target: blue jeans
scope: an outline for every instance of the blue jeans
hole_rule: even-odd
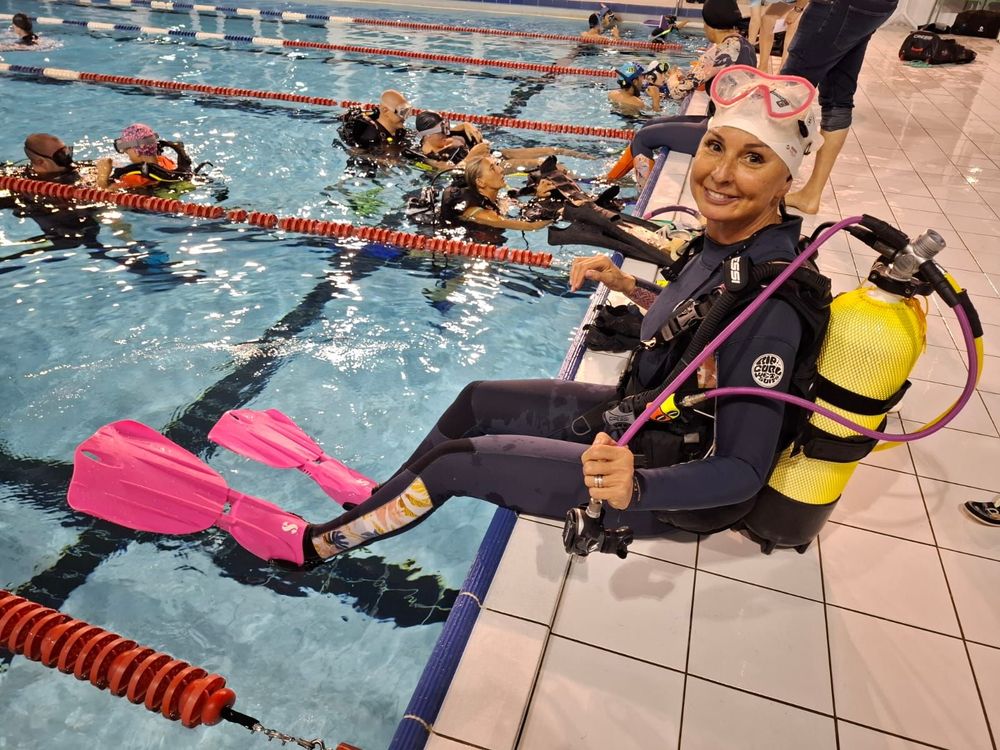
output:
[[[828,132],[850,128],[858,77],[870,37],[895,11],[898,0],[812,0],[804,11],[782,73],[804,77],[818,87],[822,113],[821,128]]]

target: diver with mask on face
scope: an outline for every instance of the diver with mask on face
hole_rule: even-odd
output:
[[[0,209],[12,209],[16,217],[31,219],[37,223],[43,234],[42,238],[55,247],[64,248],[95,245],[100,228],[96,207],[60,199],[23,193],[12,193],[0,197]],[[67,146],[59,137],[45,133],[32,133],[24,140],[23,150],[29,162],[27,166],[17,172],[16,176],[34,180],[74,186],[84,181],[73,155],[73,146]]]
[[[415,118],[416,136],[419,140],[419,155],[422,160],[439,170],[461,167],[469,156],[490,154],[490,145],[475,126],[470,123],[452,124],[439,113],[432,111],[423,111]],[[544,159],[550,156],[567,156],[591,160],[597,158],[589,154],[561,147],[516,147],[499,149],[506,171],[514,171],[524,168],[530,169],[538,167]]]
[[[97,163],[97,183],[99,188],[113,190],[143,190],[163,187],[176,189],[186,184],[193,187],[190,181],[194,174],[190,159],[182,142],[163,141],[151,127],[142,123],[136,123],[126,127],[114,142],[115,151],[129,159],[127,164],[115,168],[110,157],[99,159]],[[176,161],[162,153],[167,148],[174,150]]]

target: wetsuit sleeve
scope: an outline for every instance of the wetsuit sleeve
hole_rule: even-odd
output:
[[[784,412],[784,404],[778,401],[753,398],[724,398],[717,401],[716,413],[715,454],[702,460],[667,467],[638,470],[641,489],[640,502],[629,510],[694,510],[739,503],[755,495],[765,483],[776,456]],[[788,391],[802,332],[801,321],[791,305],[781,300],[771,299],[718,351],[718,387],[737,386],[765,387],[782,392]]]

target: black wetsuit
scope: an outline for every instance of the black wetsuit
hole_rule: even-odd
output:
[[[405,128],[400,128],[393,132],[388,131],[377,119],[377,112],[358,113],[344,119],[344,123],[340,131],[343,138],[348,145],[368,151],[374,151],[398,149],[404,150],[409,148],[409,135]]]
[[[592,444],[599,426],[580,431],[573,428],[576,417],[616,398],[616,387],[558,380],[480,381],[467,386],[397,473],[378,488],[369,500],[326,524],[312,527],[340,551],[396,534],[421,521],[452,496],[472,496],[520,512],[561,520],[568,509],[587,502],[589,496],[582,477],[581,454]],[[749,502],[764,485],[778,451],[784,416],[783,403],[768,400],[733,398],[717,404],[713,450],[709,457],[681,464],[637,469],[641,498],[625,511],[608,510],[607,527],[629,524],[638,537],[656,536],[676,527],[705,531],[725,528],[747,511]],[[804,327],[790,303],[772,298],[718,351],[718,386],[766,386],[787,392]],[[700,297],[722,283],[721,262],[734,254],[748,255],[754,262],[794,259],[802,220],[795,218],[769,227],[739,245],[720,246],[706,238],[704,248],[666,289],[642,285],[659,294],[643,320],[643,337],[652,337],[685,299]],[[397,512],[405,521],[385,524],[385,515],[414,486],[430,499],[424,512]],[[364,541],[345,542],[353,530],[381,516],[376,531],[363,533]],[[761,363],[769,365],[762,376]]]
[[[453,164],[457,164],[466,158],[472,148],[480,142],[470,138],[464,130],[458,131],[453,130],[449,133],[453,137],[457,136],[462,138],[464,142],[459,145],[453,145],[440,150],[429,153],[423,153],[421,150],[421,154],[436,161],[449,162]]]
[[[55,198],[15,193],[0,199],[0,209],[12,209],[15,216],[22,218],[29,218],[37,223],[44,236],[54,247],[62,249],[83,246],[95,246],[100,228],[97,208]],[[75,170],[44,179],[28,169],[18,176],[30,179],[72,185],[81,179],[80,174]]]

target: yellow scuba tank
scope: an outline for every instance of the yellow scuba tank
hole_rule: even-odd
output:
[[[899,401],[909,384],[907,379],[926,345],[926,317],[923,306],[912,294],[929,294],[931,288],[914,280],[909,270],[897,269],[880,261],[874,265],[869,282],[834,298],[829,324],[817,361],[816,403],[870,429],[883,429],[887,412]],[[825,523],[859,462],[877,443],[819,414],[811,413],[800,436],[780,454],[764,489],[742,524],[767,554],[776,546],[794,547],[803,553]],[[941,244],[933,252],[944,246],[938,235],[931,238]]]

